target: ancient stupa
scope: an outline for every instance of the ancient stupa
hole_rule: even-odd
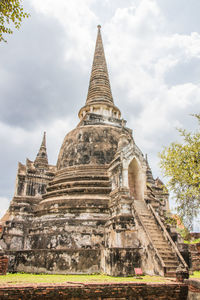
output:
[[[7,212],[1,221],[3,227],[0,245],[9,258],[9,271],[33,272],[69,274],[102,273],[125,276],[134,274],[134,268],[140,267],[144,273],[173,276],[178,265],[187,266],[181,254],[181,241],[178,234],[169,226],[166,231],[165,219],[168,208],[168,193],[162,182],[158,179],[154,179],[146,157],[142,153],[133,139],[132,130],[126,127],[126,121],[122,120],[120,110],[115,106],[112,95],[102,40],[100,26],[98,26],[97,40],[86,102],[79,112],[80,121],[76,128],[66,135],[60,150],[56,166],[50,165],[48,161],[46,146],[46,135],[44,135],[40,149],[34,161],[27,160],[25,165],[19,163],[17,175],[15,193]]]

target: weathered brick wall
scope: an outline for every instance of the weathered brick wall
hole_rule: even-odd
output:
[[[8,265],[8,256],[1,254],[0,255],[0,275],[5,275],[7,273]]]
[[[185,280],[185,283],[189,284],[188,285],[188,296],[187,300],[199,300],[200,298],[200,281],[195,279],[187,279],[189,280]]]
[[[101,300],[101,299],[108,300],[112,300],[116,299],[121,300],[156,300],[187,300],[188,289],[187,285],[183,284],[169,283],[171,284],[158,284],[136,283],[126,283],[120,284],[76,284],[55,286],[51,285],[43,285],[37,286],[35,285],[23,287],[22,286],[4,287],[0,287],[0,300],[6,300],[8,299],[13,300],[17,300],[21,299],[25,300],[38,299],[54,299],[58,300],[61,299],[76,300],[80,299]]]
[[[190,244],[189,247],[190,252],[191,256],[191,266],[193,271],[199,271],[200,269],[200,243],[196,243],[198,244]]]
[[[190,238],[193,240],[200,238],[200,233],[193,232],[195,233],[190,233]]]

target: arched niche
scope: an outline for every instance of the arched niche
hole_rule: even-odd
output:
[[[135,200],[143,200],[144,198],[144,188],[142,172],[141,167],[136,158],[133,158],[128,167],[128,180],[129,188],[131,196],[133,196]]]

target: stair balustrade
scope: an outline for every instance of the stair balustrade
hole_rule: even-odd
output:
[[[161,220],[157,213],[155,211],[151,204],[148,204],[149,207],[157,223],[160,227],[163,232],[163,234],[166,240],[171,246],[177,257],[180,263],[181,262],[185,268],[189,268],[188,267],[185,261],[182,256],[177,247],[170,236]]]

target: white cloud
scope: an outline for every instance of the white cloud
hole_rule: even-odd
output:
[[[90,8],[93,1],[91,0],[67,0],[69,1],[61,0],[57,1],[51,0],[31,0],[32,5],[36,10],[38,12],[57,19],[63,27],[66,33],[66,46],[65,44],[66,50],[65,56],[66,60],[72,60],[81,61],[81,68],[88,62],[89,52],[91,53],[92,47],[91,49],[92,42],[91,33],[92,29],[97,25],[97,18],[93,12]]]
[[[142,127],[145,135],[151,134],[151,138],[159,130],[170,131],[175,124],[179,123],[174,114],[181,112],[186,113],[194,108],[199,102],[200,85],[194,83],[190,83],[176,86],[168,87],[165,81],[165,77],[166,73],[184,60],[189,60],[193,57],[199,57],[200,45],[200,35],[197,33],[191,33],[190,35],[170,34],[164,31],[166,21],[155,1],[141,1],[137,7],[118,9],[106,28],[109,40],[109,62],[113,71],[114,86],[122,89],[127,90],[127,96],[124,100],[130,103],[136,101],[142,105],[142,113],[135,116],[134,123],[138,125],[138,131]],[[148,31],[148,36],[141,35],[141,29],[144,23]],[[174,120],[171,121],[173,114]],[[150,22],[151,26],[148,26]]]

